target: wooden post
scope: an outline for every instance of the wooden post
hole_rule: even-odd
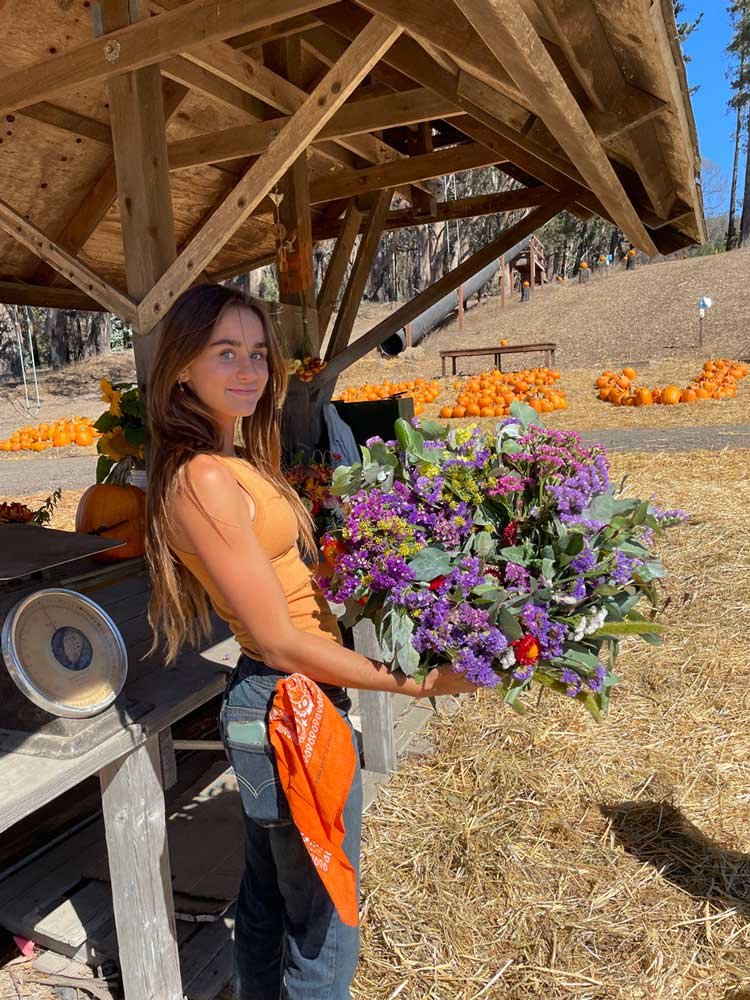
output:
[[[155,735],[137,749],[100,771],[103,811],[122,979],[126,1000],[183,1000],[179,966],[164,803],[159,762],[159,736]]]
[[[506,279],[507,281],[506,270],[505,255],[500,256],[500,285],[501,307],[504,308],[506,303]]]
[[[139,303],[177,257],[169,182],[162,81],[158,65],[152,65],[109,79],[110,114],[128,294]],[[138,16],[138,5],[118,0],[101,0],[101,31],[107,33],[124,27]],[[145,336],[138,334],[133,338],[137,380],[141,391],[145,393],[151,364],[158,342],[159,329]],[[149,16],[148,5],[142,4],[139,19]],[[132,17],[129,10],[132,6],[137,16]]]
[[[359,703],[365,762],[366,769],[387,775],[397,769],[392,702],[391,694],[385,692],[361,690],[359,696]],[[361,619],[353,628],[354,647],[356,651],[371,659],[382,660],[382,654],[376,637],[373,623],[367,619]]]
[[[457,291],[458,295],[458,326],[460,331],[464,331],[464,290],[463,285],[460,285]]]
[[[405,348],[410,349],[413,345],[413,326],[411,322],[410,322],[405,325]]]
[[[536,256],[536,250],[534,237],[532,235],[529,246],[529,299],[532,297],[535,286]]]
[[[279,317],[286,347],[290,357],[318,355],[320,346],[314,276],[313,253],[307,157],[304,151],[297,158],[278,183],[278,192],[283,196],[279,208],[279,220],[286,230],[285,239],[291,244],[286,253],[286,268],[282,271],[277,260],[277,274],[280,304]],[[294,36],[280,39],[264,46],[264,61],[266,66],[297,86],[304,87],[302,51],[300,37]]]

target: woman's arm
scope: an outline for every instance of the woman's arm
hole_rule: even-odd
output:
[[[206,567],[220,593],[253,637],[265,665],[286,673],[300,672],[317,682],[369,690],[400,692],[415,697],[475,691],[475,686],[447,666],[432,671],[423,684],[389,671],[386,666],[324,638],[301,631],[292,623],[282,586],[251,525],[245,495],[232,474],[211,456],[201,455],[191,460],[187,472],[204,513],[186,491],[180,491],[175,503],[175,519]]]

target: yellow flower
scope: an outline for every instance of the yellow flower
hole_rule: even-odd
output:
[[[100,383],[101,399],[109,404],[109,412],[116,417],[122,415],[119,403],[122,394],[113,388],[112,384],[106,379],[101,379]]]
[[[122,429],[118,427],[102,435],[97,442],[97,450],[114,461],[118,461],[127,456],[131,456],[137,459],[143,459],[144,455],[143,446],[131,444],[126,438]]]

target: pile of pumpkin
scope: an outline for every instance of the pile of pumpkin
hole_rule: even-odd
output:
[[[436,381],[427,382],[422,376],[415,379],[397,383],[387,381],[377,384],[367,384],[357,388],[347,387],[336,399],[345,402],[356,402],[380,400],[395,396],[411,396],[414,400],[415,415],[420,415],[423,411],[426,404],[434,402],[440,392],[440,384]]]
[[[656,404],[673,405],[681,403],[692,403],[707,399],[722,400],[735,398],[738,382],[750,373],[750,368],[743,363],[727,359],[713,359],[705,362],[702,371],[684,389],[675,384],[652,388],[636,385],[637,373],[633,368],[626,367],[619,373],[609,370],[604,371],[596,382],[599,398],[616,406],[646,406]]]
[[[440,411],[440,418],[445,419],[468,417],[506,417],[513,402],[525,402],[540,413],[547,413],[560,409],[566,409],[568,404],[565,394],[556,384],[561,376],[558,371],[542,367],[514,372],[501,372],[497,369],[483,372],[479,376],[469,378],[463,385],[459,382],[454,384],[457,394],[454,406],[444,406]]]
[[[40,452],[52,447],[64,447],[72,444],[82,447],[87,447],[94,444],[99,434],[93,426],[93,419],[88,417],[71,417],[57,420],[53,422],[42,422],[35,426],[30,425],[17,429],[6,440],[0,440],[0,451],[11,452],[27,450]]]

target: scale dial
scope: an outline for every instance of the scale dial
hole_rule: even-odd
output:
[[[54,715],[70,718],[93,717],[111,705],[122,689],[127,675],[127,653],[123,639],[113,620],[91,599],[74,591],[61,588],[48,588],[27,595],[9,611],[2,628],[2,653],[8,671],[19,688],[33,703]]]

